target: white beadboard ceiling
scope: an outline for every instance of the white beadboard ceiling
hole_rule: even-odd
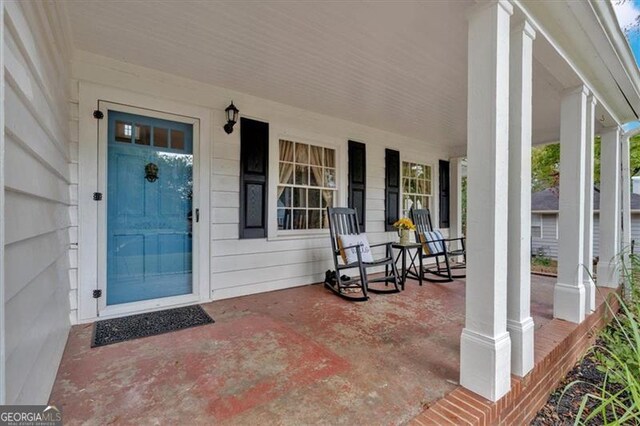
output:
[[[204,82],[435,143],[446,143],[453,146],[466,145],[467,22],[466,13],[473,0],[414,2],[296,2],[128,1],[108,1],[68,0],[66,4],[70,19],[75,47],[82,50]],[[534,68],[534,140],[546,141],[556,139],[559,126],[559,90],[561,86],[545,66],[535,63]]]

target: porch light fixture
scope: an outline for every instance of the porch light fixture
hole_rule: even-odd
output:
[[[225,111],[227,118],[227,122],[224,126],[224,129],[227,134],[231,134],[233,131],[233,127],[237,121],[239,111],[234,105],[232,100],[230,105],[225,109]]]

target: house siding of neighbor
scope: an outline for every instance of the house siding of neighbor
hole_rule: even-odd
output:
[[[531,246],[533,255],[541,254],[557,260],[558,252],[558,194],[557,189],[546,189],[532,194],[532,214],[531,218],[532,230]],[[640,195],[634,193],[631,196],[631,237],[632,241],[640,242]],[[599,256],[599,230],[600,226],[599,219],[599,193],[594,191],[593,245],[593,257]],[[542,230],[540,235],[540,225]]]
[[[72,166],[71,138],[69,128],[69,65],[70,53],[65,21],[53,4],[36,7],[34,2],[6,2],[4,6],[4,38],[3,47],[5,100],[4,107],[4,212],[4,269],[0,267],[5,279],[3,314],[8,325],[3,332],[6,382],[6,404],[46,403],[68,333],[70,304],[69,294],[71,266],[70,257],[72,202],[72,188],[77,179],[77,169]]]

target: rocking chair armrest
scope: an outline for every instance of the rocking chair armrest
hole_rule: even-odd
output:
[[[359,244],[354,244],[354,245],[342,247],[341,250],[336,250],[336,253],[340,253],[342,250],[353,249],[351,248],[356,248],[356,250],[360,251],[361,247],[361,245]]]
[[[376,247],[385,246],[389,246],[394,243],[392,242],[387,242],[383,243],[379,243],[370,245],[371,248]]]
[[[455,238],[451,238],[443,239],[443,241],[450,242],[459,241],[464,242],[466,239],[466,237],[457,237]]]

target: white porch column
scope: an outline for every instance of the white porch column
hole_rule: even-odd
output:
[[[631,206],[631,182],[630,159],[630,148],[629,137],[626,136],[621,139],[621,186],[622,218],[621,241],[621,252],[625,253],[624,258],[626,268],[630,267],[628,259],[631,249],[631,216],[630,212]],[[625,290],[628,291],[628,282],[625,281]]]
[[[618,126],[604,130],[601,134],[601,161],[600,184],[599,233],[599,260],[597,268],[597,282],[600,287],[617,287],[620,279],[617,257],[620,249],[619,239],[620,223],[620,172],[621,168],[620,155],[620,131]]]
[[[458,238],[462,237],[462,166],[463,158],[451,158],[450,160],[450,238]]]
[[[507,328],[511,339],[511,369],[513,374],[523,377],[534,367],[534,324],[530,311],[531,217],[531,133],[532,107],[532,50],[535,31],[531,25],[525,21],[515,27],[511,34],[510,57],[509,161],[508,262],[507,266],[508,280]]]
[[[592,277],[593,275],[593,211],[594,175],[594,117],[596,101],[593,95],[589,95],[587,100],[585,154],[584,206],[584,225],[583,260],[583,283],[585,290],[585,314],[589,314],[595,310],[595,284]]]
[[[469,16],[468,49],[468,108],[467,115],[468,137],[467,157],[468,183],[466,319],[461,338],[461,385],[495,402],[510,390],[510,338],[506,328],[507,293],[505,260],[507,256],[507,220],[509,109],[509,49],[510,17],[513,12],[512,5],[505,1],[494,1],[480,4]]]
[[[578,323],[585,319],[585,290],[583,281],[584,271],[583,267],[584,257],[584,211],[585,153],[587,125],[587,102],[588,90],[582,85],[564,93],[561,105],[560,158],[559,240],[558,245],[558,278],[554,291],[554,317]]]

